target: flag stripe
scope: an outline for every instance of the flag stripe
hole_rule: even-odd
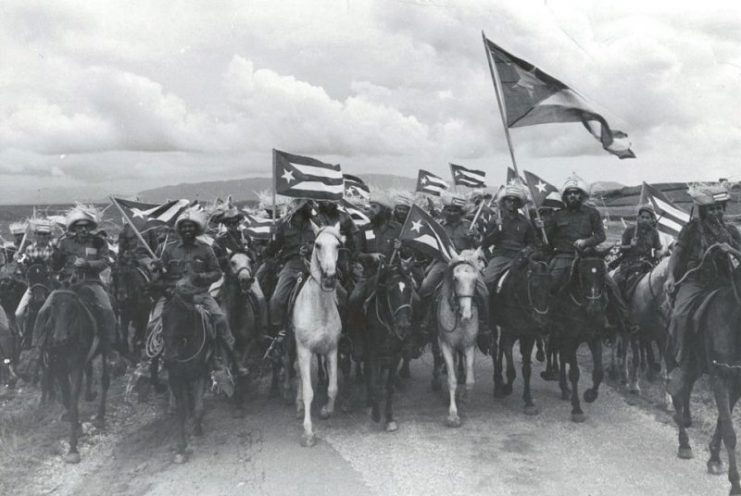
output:
[[[650,196],[651,200],[654,204],[657,209],[664,213],[664,215],[668,215],[678,222],[685,223],[690,222],[690,215],[683,211],[652,195]]]
[[[303,165],[289,162],[294,168],[303,174],[314,177],[331,179],[340,183],[343,181],[342,174],[339,169],[332,169],[319,167],[311,165]]]

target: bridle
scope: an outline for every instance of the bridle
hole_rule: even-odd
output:
[[[340,250],[342,250],[342,242],[341,235],[333,230],[328,230],[330,226],[324,226],[317,230],[311,257],[314,259],[316,251],[316,239],[325,232],[335,238],[339,242],[338,253],[338,258]],[[325,289],[321,280],[319,280],[309,271],[309,277],[315,280],[322,292],[329,293],[336,291],[336,286],[329,289]],[[321,265],[322,264],[317,264],[321,279],[328,277]]]
[[[400,335],[397,331],[396,327],[393,323],[394,319],[399,312],[407,308],[411,310],[413,305],[411,303],[403,303],[395,308],[392,307],[390,296],[390,292],[388,290],[389,285],[385,283],[383,284],[377,284],[377,288],[382,288],[385,294],[384,300],[386,313],[390,316],[388,320],[383,318],[381,314],[381,308],[379,308],[379,297],[378,290],[376,290],[375,299],[375,311],[377,320],[388,332],[396,337],[399,341],[403,341],[406,337]],[[406,280],[407,284],[411,284],[410,280]],[[379,268],[379,274],[382,269],[384,268]],[[402,276],[399,276],[403,279],[406,279]],[[391,323],[388,322],[390,319]]]

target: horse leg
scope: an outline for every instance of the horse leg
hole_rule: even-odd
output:
[[[334,413],[336,400],[338,392],[338,353],[336,348],[327,355],[325,362],[328,366],[327,404],[323,406],[320,412],[320,418],[327,419]]]
[[[514,364],[513,352],[514,344],[517,338],[513,335],[509,335],[505,347],[502,348],[507,361],[506,372],[507,381],[503,387],[503,392],[505,396],[511,395],[513,391],[513,383],[516,377],[516,372]]]
[[[475,358],[475,346],[471,346],[465,350],[465,363],[466,371],[465,384],[465,388],[463,391],[463,400],[466,401],[470,394],[473,389],[475,382],[475,374],[474,370]]]
[[[408,357],[404,357],[402,361],[401,368],[400,368],[398,376],[403,379],[407,379],[411,377],[410,368],[410,363],[411,359]]]
[[[602,343],[599,338],[595,338],[589,341],[589,346],[593,360],[592,383],[592,387],[584,391],[584,401],[591,403],[597,399],[599,391],[599,387],[603,381],[604,375],[602,360]]]
[[[286,336],[284,343],[285,343],[283,358],[282,362],[283,368],[283,381],[282,390],[283,398],[286,404],[291,404],[292,400],[291,389],[291,384],[293,368],[293,363],[291,351],[291,343],[288,342],[294,338]],[[309,367],[310,369],[311,360],[309,360]]]
[[[69,406],[70,434],[69,449],[65,459],[66,463],[76,464],[80,462],[80,456],[77,447],[78,439],[80,431],[79,418],[79,411],[78,407],[80,390],[82,386],[82,380],[83,372],[82,368],[76,368],[69,373],[70,379],[70,402]]]
[[[343,383],[340,408],[343,413],[347,413],[350,411],[352,390],[351,384],[352,361],[349,353],[338,358],[339,362],[339,366],[341,370],[343,378]]]
[[[110,381],[109,370],[106,353],[102,353],[100,357],[101,361],[101,397],[95,422],[96,427],[101,428],[105,425],[106,404],[108,391],[110,386]]]
[[[547,338],[546,345],[546,370],[541,372],[540,375],[543,380],[549,381],[558,380],[558,367],[556,357],[557,352],[553,343],[554,337],[551,336]]]
[[[366,372],[367,394],[368,405],[371,409],[371,419],[376,423],[380,421],[380,405],[379,392],[380,370],[380,365],[379,360],[374,357],[368,361]]]
[[[391,365],[387,368],[386,395],[386,407],[385,414],[386,426],[385,428],[386,432],[394,432],[399,429],[396,422],[393,418],[393,396],[396,371],[399,365],[399,357],[398,355],[391,360]]]
[[[356,382],[361,384],[365,381],[364,380],[363,361],[360,361],[355,363],[355,374]]]
[[[730,385],[731,380],[722,377],[716,373],[710,375],[718,412],[718,425],[723,442],[726,447],[728,459],[728,479],[731,484],[730,495],[741,495],[741,486],[739,483],[739,475],[737,467],[735,450],[736,444],[736,434],[733,425],[731,406],[729,395]]]
[[[187,410],[187,396],[186,385],[184,384],[185,378],[181,377],[178,378],[172,377],[174,371],[170,369],[167,374],[171,377],[169,381],[170,389],[175,402],[178,420],[178,442],[174,459],[174,463],[181,464],[185,462],[187,458],[186,450],[187,446],[187,434],[186,430]]]
[[[206,386],[205,381],[205,377],[201,376],[193,382],[192,387],[193,408],[194,428],[193,432],[195,436],[203,436],[203,420],[205,413],[205,411],[203,399]]]
[[[442,388],[442,384],[440,376],[441,374],[441,367],[443,363],[443,359],[441,355],[441,347],[439,341],[435,336],[432,339],[433,369],[433,375],[431,385],[432,391],[440,391]]]
[[[720,451],[722,439],[721,432],[722,432],[722,428],[719,415],[714,433],[709,445],[710,457],[707,463],[707,467],[708,473],[715,475],[719,475],[723,473],[723,464],[720,455]],[[730,397],[729,401],[730,411],[732,411],[741,394],[741,389],[737,380],[733,379],[732,382],[732,386],[730,389]]]
[[[544,345],[542,337],[539,336],[535,338],[535,345],[537,349],[536,354],[536,360],[541,363],[545,361],[545,354]]]
[[[463,385],[466,383],[465,368],[464,359],[463,361],[464,356],[464,352],[457,352],[456,355],[457,360],[456,375],[457,380],[459,385]]]
[[[301,439],[301,445],[304,447],[311,447],[316,443],[316,439],[313,430],[311,419],[311,406],[313,399],[313,391],[311,381],[311,362],[313,354],[310,350],[299,345],[297,350],[300,380],[300,387],[299,392],[301,393],[303,402],[303,412],[304,416],[303,423],[304,432]]]
[[[570,358],[568,355],[566,348],[562,342],[559,347],[560,368],[559,369],[559,387],[561,391],[561,399],[565,401],[570,398],[570,390],[568,386],[567,379],[566,367],[569,362]]]
[[[580,371],[577,356],[578,342],[575,341],[569,344],[568,363],[569,361],[569,381],[570,379],[572,389],[571,394],[571,400],[572,408],[571,419],[573,422],[580,423],[585,421],[585,416],[580,406],[580,402],[578,390],[578,384],[580,377]]]
[[[640,394],[641,391],[639,381],[639,364],[638,362],[641,358],[641,343],[638,337],[632,335],[629,340],[631,346],[632,356],[628,377],[628,389],[631,394]]]
[[[538,414],[539,412],[533,401],[531,393],[532,354],[532,350],[536,340],[532,337],[520,337],[520,350],[522,358],[522,371],[524,384],[523,395],[523,399],[525,404],[524,409],[525,414],[530,415]]]
[[[686,430],[684,419],[684,406],[685,404],[684,397],[690,395],[691,389],[688,384],[685,384],[682,390],[676,395],[672,396],[672,401],[675,412],[673,418],[678,428],[678,457],[681,459],[689,459],[693,458],[693,453]]]
[[[318,391],[326,391],[327,385],[327,373],[326,358],[321,355],[317,355],[317,364],[318,362],[317,371],[318,375],[317,386]]]
[[[504,353],[504,349],[507,345],[507,341],[508,337],[504,333],[500,333],[499,338],[499,345],[496,353],[492,352],[492,357],[494,368],[494,390],[493,394],[495,398],[502,398],[506,396],[504,392],[503,375]]]
[[[447,427],[461,427],[461,422],[456,403],[456,396],[457,380],[455,376],[455,352],[447,343],[442,343],[440,345],[442,353],[448,372],[447,376],[448,380],[449,394],[449,413],[447,419]]]
[[[91,402],[95,400],[97,396],[97,392],[93,390],[94,379],[93,370],[92,360],[84,366],[85,383],[85,391],[84,398],[86,402]]]
[[[280,382],[280,365],[274,362],[273,361],[271,368],[271,381],[270,392],[271,396],[275,396],[279,392]]]

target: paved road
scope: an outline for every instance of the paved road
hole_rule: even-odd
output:
[[[300,427],[291,408],[268,396],[262,384],[260,394],[249,403],[249,414],[243,419],[232,418],[230,406],[212,397],[206,420],[206,436],[193,442],[193,454],[186,465],[171,464],[174,429],[170,418],[150,405],[136,405],[118,413],[132,420],[120,438],[111,437],[90,452],[77,467],[66,467],[58,461],[44,476],[52,494],[99,495],[104,487],[108,495],[187,495],[351,495],[533,495],[719,495],[728,493],[726,476],[709,476],[705,470],[706,449],[695,444],[696,460],[679,460],[676,456],[676,433],[666,414],[628,405],[620,394],[604,386],[596,403],[583,406],[588,419],[582,425],[570,422],[570,404],[560,401],[557,385],[540,380],[538,365],[533,380],[535,399],[542,412],[536,416],[523,415],[519,378],[513,396],[504,400],[492,399],[491,363],[478,355],[478,382],[463,412],[463,427],[453,430],[443,424],[447,410],[445,394],[431,392],[429,382],[431,356],[427,355],[413,365],[413,376],[397,395],[398,433],[388,433],[368,419],[359,389],[354,392],[354,412],[316,423],[319,441],[313,449],[299,447]]]

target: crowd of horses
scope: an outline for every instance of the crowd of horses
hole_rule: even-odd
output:
[[[664,287],[668,264],[666,258],[640,278],[627,302],[640,328],[636,334],[609,324],[606,288],[607,267],[602,253],[576,253],[568,283],[553,296],[548,262],[537,254],[514,262],[507,275],[490,292],[490,304],[498,326],[488,349],[494,364],[494,397],[511,395],[515,378],[514,345],[519,341],[522,364],[524,414],[539,413],[530,388],[533,350],[548,363],[542,377],[558,381],[562,399],[571,401],[571,418],[575,423],[585,421],[579,390],[580,371],[576,352],[586,342],[592,355],[592,385],[582,393],[585,403],[596,401],[604,377],[603,342],[613,341],[611,361],[633,392],[639,392],[639,361],[648,360],[648,371],[665,379],[668,370],[675,365],[667,347],[667,324],[670,312]],[[321,418],[331,417],[338,402],[341,408],[349,408],[351,353],[342,349],[343,326],[348,320],[338,307],[338,259],[343,241],[338,226],[315,227],[316,238],[305,271],[297,284],[286,311],[289,332],[280,361],[265,360],[271,341],[259,330],[249,288],[257,274],[248,255],[232,252],[220,291],[220,300],[235,338],[238,357],[254,373],[247,377],[232,377],[235,409],[241,411],[248,384],[265,369],[271,372],[271,390],[295,404],[297,414],[303,421],[302,446],[315,444],[311,405],[313,401],[312,358],[318,356],[319,385],[326,390],[326,403],[318,410]],[[20,350],[39,349],[33,367],[26,366],[25,375],[38,376],[44,396],[52,394],[58,383],[71,425],[68,462],[78,462],[77,439],[79,434],[78,401],[85,372],[91,377],[92,362],[101,363],[101,395],[96,421],[103,424],[109,377],[106,355],[110,350],[96,335],[95,322],[85,304],[85,286],[57,288],[49,272],[32,266],[25,275],[33,293],[25,331],[19,336],[7,320],[26,286],[13,277],[0,277],[0,294],[5,315],[0,320],[0,351],[3,355],[5,381],[21,374]],[[387,432],[399,428],[392,408],[399,370],[408,370],[409,357],[403,344],[411,337],[418,281],[412,269],[414,261],[397,256],[381,264],[368,284],[371,290],[362,308],[364,350],[362,371],[372,420],[384,422]],[[161,343],[151,361],[151,380],[157,382],[158,361],[163,363],[180,423],[176,462],[186,461],[187,417],[192,413],[195,436],[203,433],[204,394],[213,375],[213,358],[220,350],[196,296],[175,291],[161,302]],[[440,390],[442,372],[446,370],[449,394],[448,427],[461,426],[457,400],[472,390],[479,320],[475,292],[484,261],[481,250],[467,250],[452,258],[431,307],[435,315],[428,333],[434,358],[432,389]],[[709,471],[717,474],[721,469],[719,454],[722,439],[728,450],[730,480],[736,491],[735,435],[729,416],[741,392],[738,329],[741,304],[735,291],[710,301],[703,338],[706,365],[718,403],[719,423],[710,445]],[[119,318],[118,351],[138,362],[140,349],[149,350],[153,326],[148,324],[154,301],[147,291],[148,278],[133,261],[116,263],[109,284]],[[679,457],[693,456],[685,429],[690,423],[689,399],[696,376],[672,399],[679,436]],[[267,296],[273,289],[276,270],[263,270],[261,283]],[[54,303],[43,321],[33,322],[35,313],[49,296]],[[94,396],[89,378],[84,393],[89,400]],[[344,394],[339,394],[338,374],[343,373]],[[741,271],[736,269],[734,279],[741,283]],[[381,398],[385,392],[385,406],[381,415]]]

